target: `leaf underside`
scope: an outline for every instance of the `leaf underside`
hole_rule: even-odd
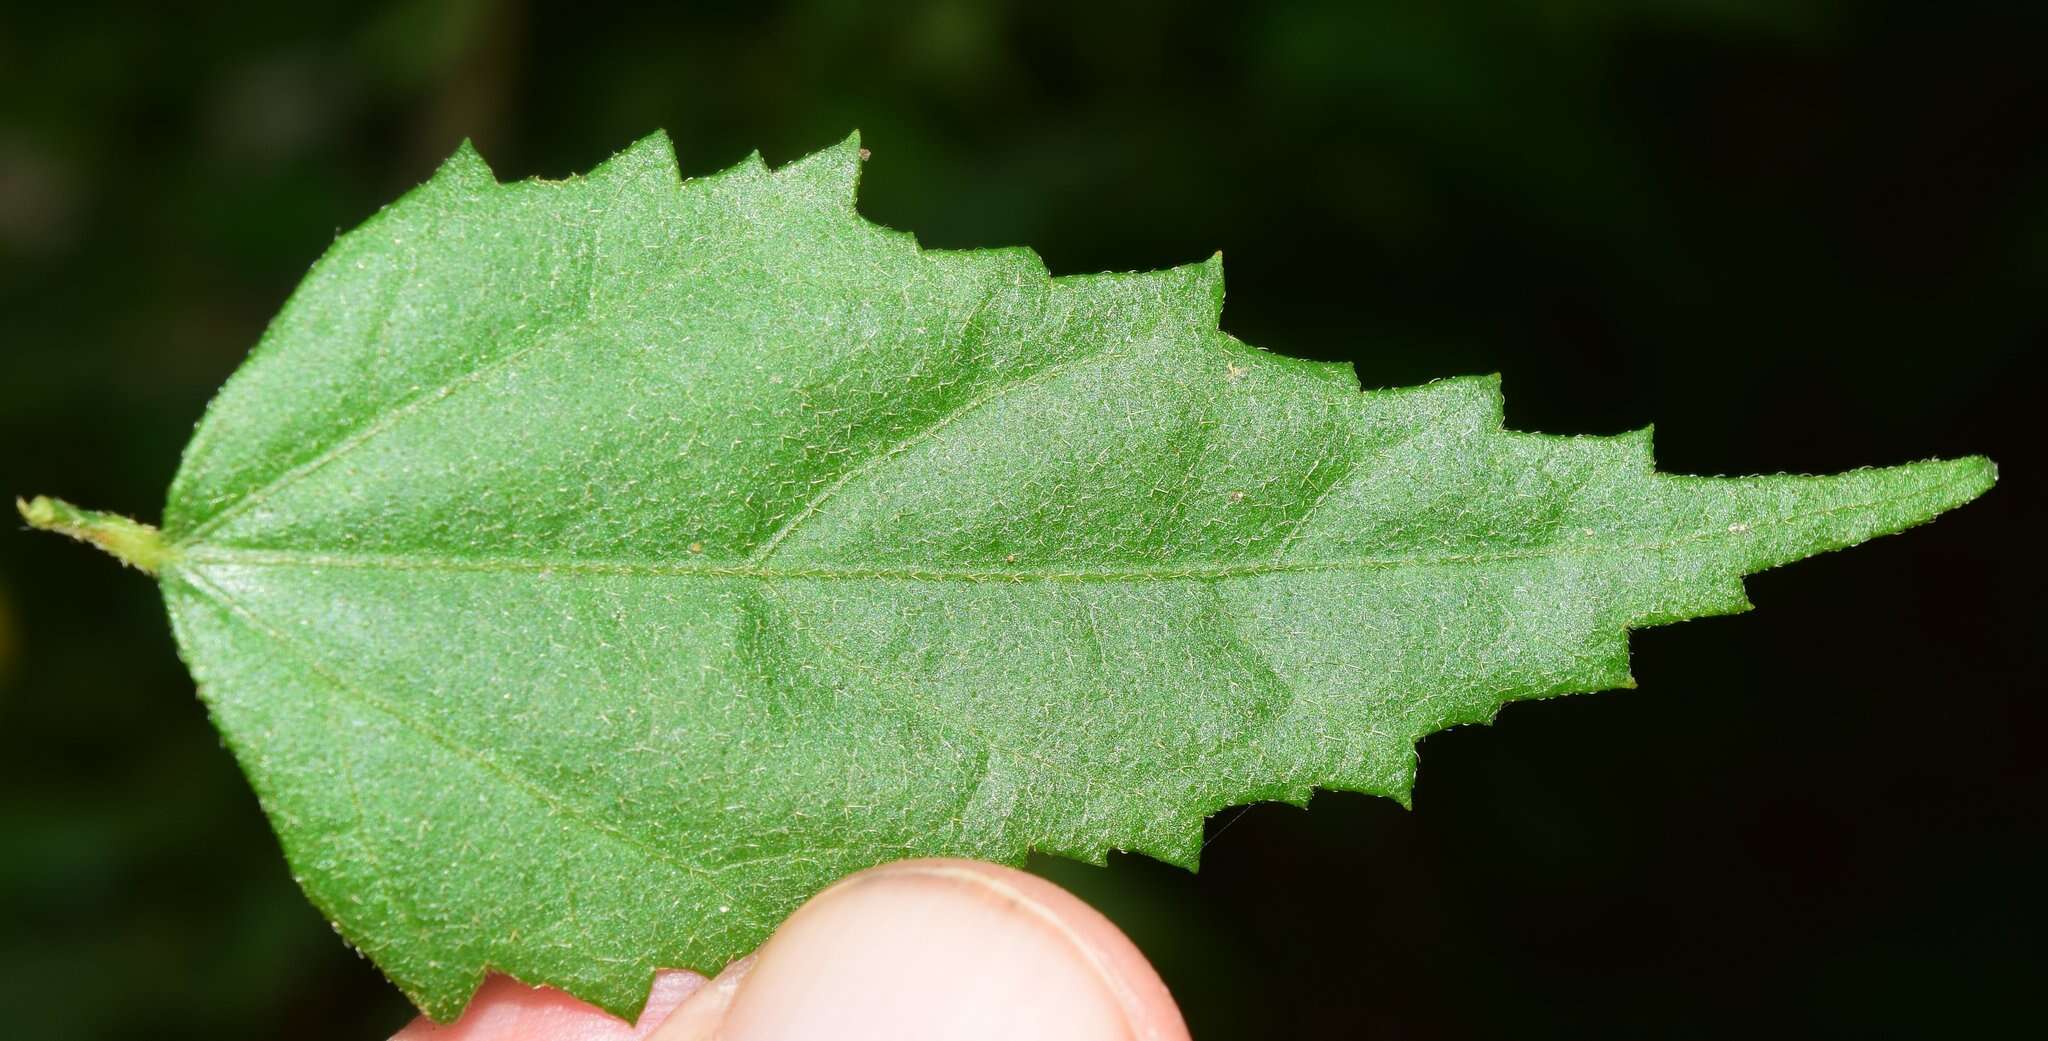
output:
[[[1747,608],[1740,576],[1916,524],[1989,488],[1992,464],[1977,458],[1818,477],[1711,479],[1654,474],[1648,431],[1609,438],[1504,432],[1497,381],[1476,377],[1361,395],[1350,368],[1274,357],[1219,332],[1220,262],[1149,273],[1051,278],[1029,250],[934,252],[856,215],[857,139],[771,172],[756,157],[720,175],[681,181],[667,140],[657,134],[579,179],[501,185],[466,145],[433,179],[334,244],[206,414],[168,498],[161,582],[182,650],[311,899],[428,1014],[452,1018],[489,967],[634,1015],[658,966],[716,970],[836,876],[897,857],[953,855],[1017,863],[1033,848],[1093,861],[1118,848],[1193,867],[1207,813],[1254,800],[1306,801],[1313,786],[1407,797],[1422,735],[1492,717],[1505,702],[1629,685],[1627,629]]]

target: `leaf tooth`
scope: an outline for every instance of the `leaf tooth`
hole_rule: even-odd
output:
[[[1226,294],[1225,278],[1222,252],[1219,248],[1205,261],[1189,266],[1199,277],[1195,284],[1207,291],[1205,295],[1211,309],[1209,321],[1212,328],[1219,327]]]
[[[862,162],[862,150],[859,132],[855,131],[839,143],[784,165],[775,171],[773,176],[789,190],[823,210],[851,215],[854,211]]]
[[[1371,391],[1362,398],[1362,406],[1352,413],[1362,425],[1394,431],[1416,426],[1470,434],[1491,434],[1504,428],[1504,402],[1499,374],[1445,377],[1420,385]]]
[[[1655,472],[1655,424],[1648,424],[1636,430],[1626,432],[1613,439],[1624,449],[1624,469],[1629,473],[1647,475]]]
[[[925,249],[922,253],[935,261],[965,271],[979,269],[986,272],[989,284],[1013,289],[1022,286],[1040,289],[1052,279],[1041,257],[1028,247],[1011,246],[995,248],[967,250]],[[890,234],[911,235],[891,230]]]
[[[1205,338],[1218,330],[1224,297],[1221,253],[1204,260],[1156,271],[1104,276],[1125,283],[1139,298],[1132,303],[1163,313],[1158,332],[1167,335],[1194,334]]]
[[[1185,312],[1184,317],[1195,333],[1207,334],[1219,328],[1225,293],[1221,251],[1202,261],[1178,266],[1157,273],[1167,298],[1193,299],[1200,302]]]
[[[470,139],[465,138],[456,149],[441,165],[423,188],[439,191],[449,191],[456,194],[469,194],[497,186],[496,176]]]
[[[1649,591],[1623,604],[1618,624],[1630,629],[1648,628],[1702,618],[1745,613],[1753,608],[1740,572],[1729,570],[1703,573],[1680,566],[1664,581],[1653,584]],[[1633,688],[1635,684],[1632,675],[1627,683],[1614,685]]]
[[[595,183],[605,183],[620,190],[636,190],[652,192],[673,190],[682,183],[674,144],[664,130],[656,130],[605,161],[590,172],[588,179]]]
[[[1652,475],[1655,470],[1652,427],[1645,427],[1613,435],[1563,435],[1517,431],[1502,431],[1498,436],[1508,441],[1533,443],[1552,465],[1572,467],[1593,475],[1594,480],[1610,483],[1631,483]]]

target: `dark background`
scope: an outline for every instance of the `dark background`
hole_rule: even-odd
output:
[[[11,4],[0,22],[0,487],[155,517],[192,421],[331,237],[420,180],[467,134],[504,178],[579,172],[658,126],[672,132],[688,175],[720,170],[757,146],[775,163],[864,131],[864,212],[938,247],[1032,245],[1056,272],[1160,267],[1227,253],[1230,331],[1281,353],[1354,360],[1368,388],[1499,370],[1516,428],[1609,433],[1656,421],[1662,466],[1677,472],[1821,471],[1983,451],[2006,467],[1997,491],[1931,527],[1750,581],[1760,612],[1637,634],[1637,690],[1510,707],[1497,724],[1429,738],[1414,810],[1346,793],[1218,815],[1200,875],[1122,856],[1103,869],[1046,860],[1037,867],[1110,912],[1159,965],[1203,1041],[1233,1037],[1975,1036],[2038,1028],[2044,956],[2038,546],[2043,536],[2036,383],[2020,374],[2048,331],[2048,21],[2041,5],[1720,0],[1130,4],[705,5],[661,16],[495,3],[238,5],[231,11]],[[0,1032],[23,1038],[380,1038],[408,1016],[402,998],[342,945],[296,891],[263,819],[192,695],[149,583],[76,546],[0,532]]]

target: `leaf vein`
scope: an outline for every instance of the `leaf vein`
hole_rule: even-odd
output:
[[[803,526],[848,484],[934,437],[959,420],[969,416],[1013,392],[1046,384],[1069,370],[1083,368],[1122,356],[1105,348],[1040,368],[1020,379],[998,384],[958,405],[930,424],[912,432],[882,452],[849,469],[827,485],[770,535],[748,558],[756,564],[766,563],[786,540]]]
[[[511,770],[465,746],[404,710],[401,706],[349,682],[295,640],[263,621],[251,608],[215,584],[189,572],[184,577],[196,589],[218,602],[253,630],[304,662],[308,668],[344,693],[381,712],[456,757],[469,762],[537,802],[561,819],[573,822],[617,844],[631,849],[652,860],[703,878],[713,877],[719,872],[699,866],[592,817]]]

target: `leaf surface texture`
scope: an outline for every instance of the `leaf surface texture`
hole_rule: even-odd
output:
[[[214,403],[189,448],[166,507],[163,587],[184,654],[312,900],[430,1015],[452,1017],[490,966],[631,1015],[660,965],[711,971],[755,945],[799,902],[841,874],[893,858],[948,854],[1016,863],[1034,848],[1091,860],[1122,848],[1193,866],[1206,813],[1253,800],[1306,801],[1313,786],[1407,797],[1420,737],[1524,699],[1629,685],[1627,629],[1746,608],[1740,576],[1919,523],[1989,487],[1992,466],[1976,458],[1818,477],[1711,479],[1654,474],[1648,435],[1561,437],[1504,431],[1496,381],[1471,378],[1362,394],[1349,368],[1271,356],[1219,332],[1220,262],[1149,273],[1051,278],[1029,251],[934,252],[856,215],[857,140],[772,171],[758,161],[685,182],[659,135],[571,181],[501,184],[467,147],[423,186],[335,243]]]

